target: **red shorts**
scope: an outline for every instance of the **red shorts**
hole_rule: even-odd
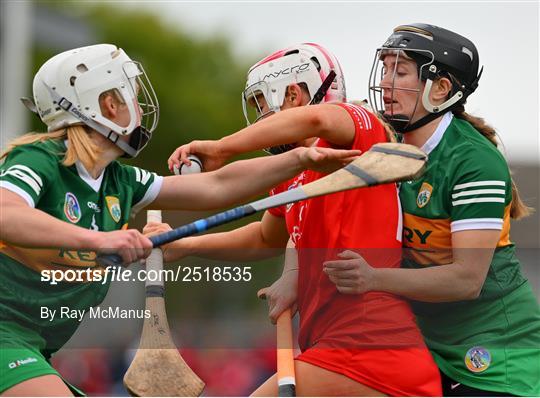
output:
[[[311,364],[346,376],[364,385],[391,396],[442,396],[441,380],[438,369],[429,351],[423,348],[369,349],[341,349],[319,348],[315,346],[300,354],[297,359]]]

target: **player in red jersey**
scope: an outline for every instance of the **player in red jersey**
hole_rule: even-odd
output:
[[[282,277],[264,292],[270,298],[271,316],[275,319],[279,313],[296,302],[300,315],[299,344],[302,352],[296,359],[297,395],[342,395],[369,396],[382,395],[441,395],[439,373],[418,329],[408,304],[392,294],[376,292],[360,295],[342,294],[323,271],[323,261],[338,258],[337,254],[345,248],[357,251],[376,267],[400,267],[401,212],[395,184],[369,188],[337,193],[268,211],[275,219],[284,216],[289,237],[288,247],[297,252],[297,264],[286,264]],[[250,123],[250,106],[256,123],[219,141],[195,141],[179,148],[171,155],[169,166],[185,160],[188,154],[197,154],[205,164],[206,170],[221,166],[229,156],[266,147],[270,153],[278,153],[299,145],[367,150],[374,144],[387,141],[390,136],[381,122],[362,106],[344,103],[303,106],[315,103],[324,96],[334,94],[337,101],[345,101],[343,77],[337,60],[322,47],[312,44],[305,44],[280,51],[262,60],[250,69],[244,97],[244,112]],[[274,190],[284,190],[319,179],[323,173],[305,172]],[[190,238],[188,247],[202,247],[211,239],[225,242],[229,233]],[[274,376],[253,393],[258,396],[277,396],[277,384]],[[171,261],[177,252],[169,249],[164,256]],[[155,232],[161,226],[148,226],[146,232]],[[185,248],[181,240],[169,247]],[[236,248],[241,243],[236,232]]]

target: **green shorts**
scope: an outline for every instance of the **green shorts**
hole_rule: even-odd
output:
[[[37,377],[47,375],[55,375],[61,378],[75,396],[85,396],[83,392],[66,382],[52,366],[41,350],[45,343],[44,339],[36,332],[20,326],[11,322],[0,321],[0,394],[4,391],[24,381]]]

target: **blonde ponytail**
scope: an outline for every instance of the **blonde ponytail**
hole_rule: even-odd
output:
[[[79,160],[87,167],[91,167],[95,165],[101,153],[101,149],[94,143],[89,134],[89,130],[84,126],[74,125],[69,126],[64,129],[46,133],[29,133],[15,139],[9,143],[6,150],[0,156],[0,160],[6,158],[12,150],[22,145],[26,145],[49,140],[62,141],[67,140],[69,141],[62,163],[65,166],[72,166],[75,162]]]

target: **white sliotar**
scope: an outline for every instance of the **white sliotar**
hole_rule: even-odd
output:
[[[174,174],[178,175],[182,175],[199,173],[203,171],[202,164],[201,160],[196,156],[194,155],[189,155],[188,158],[191,162],[191,163],[190,167],[185,164],[180,164],[180,167],[174,166],[173,169]]]

